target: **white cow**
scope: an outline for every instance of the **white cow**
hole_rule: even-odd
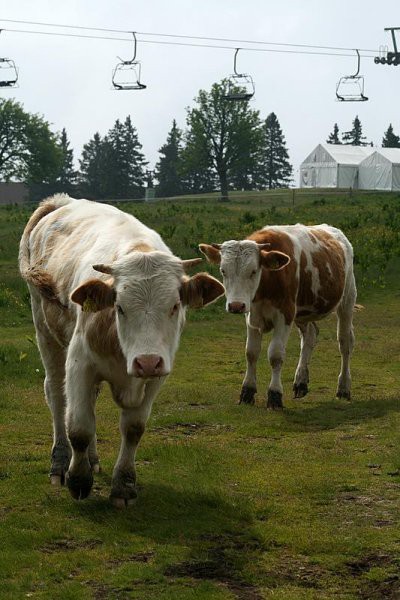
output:
[[[101,382],[108,381],[115,401],[121,409],[120,428],[122,441],[112,480],[111,499],[116,506],[123,507],[136,497],[134,457],[156,394],[171,370],[184,323],[187,306],[198,308],[211,303],[224,293],[223,285],[205,272],[188,278],[186,271],[202,259],[182,260],[174,256],[158,234],[133,217],[113,207],[85,200],[76,200],[62,194],[45,200],[32,215],[22,236],[19,257],[21,274],[28,284],[31,294],[32,310],[39,348],[45,369],[45,395],[53,415],[54,443],[52,452],[51,481],[55,484],[63,483],[65,477],[72,497],[82,499],[89,495],[93,481],[92,471],[99,471],[99,461],[96,448],[95,405]]]

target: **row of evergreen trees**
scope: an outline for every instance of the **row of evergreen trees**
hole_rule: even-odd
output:
[[[276,114],[272,112],[264,121],[258,111],[252,109],[248,102],[226,102],[227,80],[213,85],[209,92],[201,90],[192,108],[187,109],[187,125],[185,130],[179,129],[175,120],[165,142],[159,150],[160,156],[154,172],[157,181],[156,192],[160,198],[190,193],[195,194],[220,190],[222,198],[227,198],[229,190],[271,189],[288,186],[292,179],[292,170],[284,137]],[[75,170],[73,153],[65,128],[59,136],[51,131],[49,123],[39,116],[27,113],[17,101],[0,99],[0,181],[25,180],[39,197],[47,193],[62,191],[91,198],[143,198],[145,184],[152,186],[153,172],[148,170],[137,131],[128,115],[124,122],[117,119],[114,125],[103,137],[97,132],[84,146],[79,162],[79,169]],[[356,115],[351,130],[340,135],[337,123],[327,142],[333,144],[368,145],[360,120]],[[400,140],[390,124],[384,136],[382,145],[388,147],[400,147]]]
[[[224,80],[213,85],[210,91],[200,90],[193,107],[187,109],[187,126],[183,132],[174,120],[166,141],[160,149],[160,156],[154,172],[157,183],[157,196],[164,197],[189,193],[205,193],[220,189],[222,199],[226,198],[230,190],[244,190],[287,187],[292,179],[292,171],[284,136],[277,117],[273,112],[264,121],[248,102],[230,102],[226,100],[228,81]],[[4,101],[0,100],[0,180],[25,180],[38,196],[59,191],[84,195],[90,198],[132,198],[143,197],[145,183],[151,185],[153,172],[149,171],[136,130],[129,115],[124,121],[117,120],[111,129],[102,137],[98,131],[84,146],[79,162],[79,170],[75,169],[73,151],[64,128],[59,136],[51,132],[49,123],[41,117],[27,113],[19,103],[12,100]],[[46,145],[43,144],[43,131],[46,137]]]
[[[357,115],[352,123],[352,129],[343,133],[340,140],[339,131],[339,127],[337,123],[335,123],[332,133],[330,133],[327,142],[328,144],[341,145],[365,146],[369,145],[373,146],[373,142],[368,142],[366,137],[363,134],[361,121]],[[382,141],[382,147],[400,148],[400,136],[396,135],[394,132],[391,122],[385,132]]]
[[[275,113],[271,113],[263,122],[258,111],[252,110],[247,102],[232,103],[225,100],[228,82],[224,80],[218,84],[214,84],[209,92],[201,90],[195,100],[196,106],[187,111],[187,129],[182,131],[174,120],[166,141],[159,150],[160,156],[154,171],[157,182],[156,191],[159,198],[187,194],[205,193],[220,189],[222,198],[227,198],[229,190],[269,189],[288,186],[292,177],[292,171],[284,136]],[[103,139],[98,133],[83,148],[78,177],[81,188],[87,196],[102,198],[132,198],[142,195],[147,163],[144,159],[135,129],[128,116],[124,123],[117,122]]]

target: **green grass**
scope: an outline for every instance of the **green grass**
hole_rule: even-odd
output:
[[[303,401],[291,400],[291,384],[298,356],[298,337],[292,332],[283,373],[286,410],[282,413],[266,412],[264,394],[269,380],[265,342],[259,368],[259,390],[256,407],[237,406],[244,365],[244,319],[223,313],[223,301],[208,310],[190,313],[172,374],[160,392],[137,455],[139,495],[136,505],[121,513],[114,510],[108,501],[112,468],[119,450],[118,413],[105,386],[98,402],[98,438],[102,468],[90,497],[79,504],[71,499],[66,489],[52,489],[48,481],[52,421],[42,393],[43,371],[35,344],[26,290],[16,271],[17,242],[30,211],[14,208],[0,211],[0,598],[95,599],[259,600],[390,599],[400,598],[400,452],[399,448],[400,400],[399,308],[397,223],[399,200],[395,195],[355,197],[350,201],[332,195],[323,203],[303,196],[298,206],[274,206],[275,198],[265,195],[248,202],[244,196],[228,204],[196,200],[122,206],[162,233],[172,249],[183,257],[195,256],[197,242],[240,237],[266,223],[325,221],[343,227],[355,247],[363,311],[355,314],[356,346],[353,361],[353,398],[350,403],[333,397],[340,363],[333,317],[321,322],[319,342],[311,364],[311,391]]]

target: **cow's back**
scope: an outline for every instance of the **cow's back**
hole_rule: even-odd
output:
[[[32,216],[26,228],[21,242],[20,263],[22,272],[22,261],[30,269],[40,269],[56,283],[61,303],[67,305],[70,292],[84,280],[95,276],[92,265],[98,263],[112,263],[120,256],[134,250],[135,244],[147,243],[150,248],[171,253],[158,234],[130,215],[124,213],[115,207],[86,200],[76,200],[64,195],[59,195],[45,201]]]

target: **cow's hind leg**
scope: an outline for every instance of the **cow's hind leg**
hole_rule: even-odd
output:
[[[50,481],[54,485],[64,484],[65,475],[68,469],[71,456],[71,448],[67,436],[65,421],[65,412],[66,400],[64,391],[65,369],[65,350],[52,335],[46,324],[40,301],[32,293],[32,310],[36,331],[36,337],[45,371],[44,389],[46,400],[53,417],[53,444],[51,456]]]
[[[337,327],[337,336],[341,357],[341,369],[338,380],[337,393],[337,397],[350,400],[351,396],[351,384],[350,361],[354,345],[353,314],[355,299],[355,285],[349,294],[345,296],[337,310],[337,316],[338,320]]]
[[[274,410],[283,408],[283,404],[282,400],[283,396],[283,388],[281,380],[281,371],[285,355],[287,341],[289,337],[291,329],[291,324],[287,325],[282,314],[274,325],[273,335],[268,350],[268,357],[272,370],[272,375],[267,395],[267,408]]]
[[[137,496],[136,483],[135,454],[150,414],[153,400],[162,383],[164,378],[160,378],[147,382],[142,403],[139,407],[126,408],[122,408],[120,418],[120,423],[121,443],[119,455],[113,471],[110,498],[113,505],[117,508],[124,508],[133,503]],[[113,392],[115,398],[119,397],[119,404],[123,403],[123,394],[114,389]]]
[[[294,398],[302,398],[308,393],[309,373],[308,367],[311,358],[312,352],[316,344],[319,331],[317,325],[313,322],[303,324],[297,323],[297,325],[301,339],[301,350],[293,384]]]
[[[262,335],[262,330],[254,326],[250,323],[251,319],[248,320],[247,327],[246,356],[247,366],[245,377],[243,381],[239,403],[254,404],[255,400],[255,395],[257,391],[256,372],[257,363],[261,349]]]

